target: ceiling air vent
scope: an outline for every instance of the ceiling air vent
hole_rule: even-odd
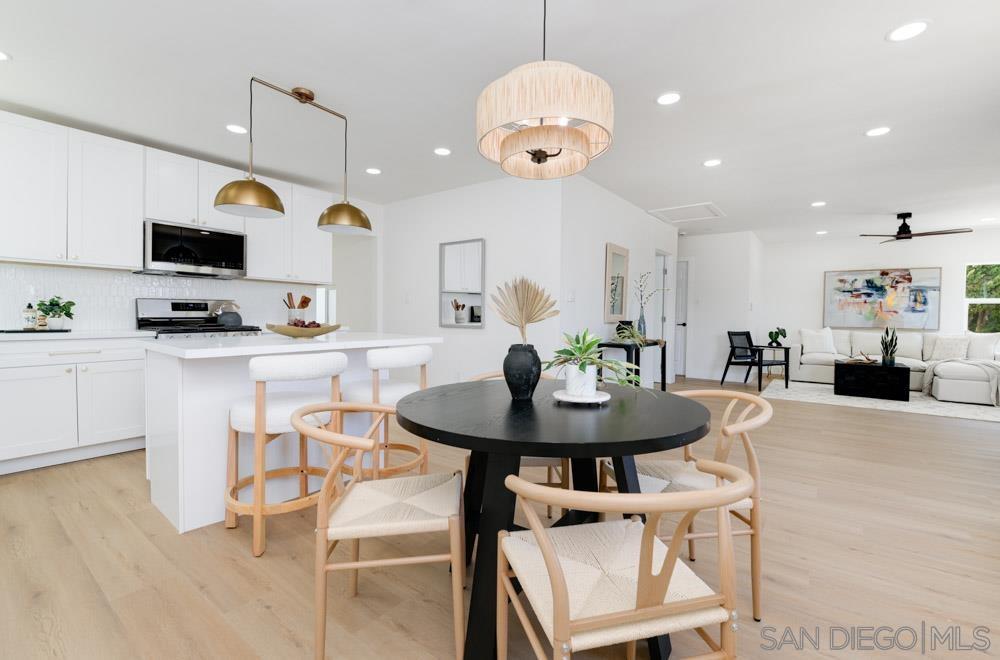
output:
[[[688,205],[656,209],[647,211],[652,215],[662,221],[669,223],[683,223],[701,220],[714,219],[725,217],[725,214],[716,206],[713,203],[707,202]]]

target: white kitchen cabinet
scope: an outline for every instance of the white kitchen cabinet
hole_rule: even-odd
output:
[[[0,369],[0,399],[3,403],[4,412],[0,419],[0,460],[8,459],[77,447],[77,397],[75,365],[50,365]]]
[[[292,237],[290,263],[291,279],[325,284],[332,281],[332,235],[317,228],[317,221],[324,210],[333,204],[334,196],[328,192],[293,184],[292,197]]]
[[[72,264],[84,264],[139,269],[142,265],[143,195],[143,148],[138,145],[70,128],[68,140],[68,206],[66,259]]]
[[[280,218],[272,219],[255,218],[249,217],[245,218],[245,229],[247,237],[247,276],[251,278],[273,280],[293,280],[291,271],[292,219],[293,209],[292,184],[267,177],[256,176],[257,180],[272,188],[282,201],[285,208],[285,215]]]
[[[79,427],[78,431],[79,445],[84,446],[143,436],[145,432],[144,360],[120,360],[77,365],[77,399]]]
[[[0,257],[29,260],[62,261],[66,257],[67,147],[68,128],[5,112],[0,112],[0,237]]]
[[[462,261],[463,244],[460,243],[444,244],[442,257],[443,261],[443,277],[442,290],[448,292],[453,292],[464,291],[462,277],[463,272]]]
[[[199,225],[222,230],[241,232],[245,232],[245,225],[243,216],[237,216],[217,211],[214,206],[215,197],[219,190],[228,183],[245,178],[245,174],[239,170],[203,161],[198,161],[198,219]]]
[[[198,160],[146,147],[145,152],[145,217],[168,222],[191,224],[198,224]]]
[[[480,293],[482,286],[482,241],[477,241],[443,244],[442,249],[442,292],[452,292]]]

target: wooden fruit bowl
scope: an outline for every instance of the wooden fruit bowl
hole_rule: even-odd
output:
[[[275,324],[267,323],[266,328],[271,331],[284,336],[295,338],[311,338],[323,335],[335,331],[340,328],[340,324],[323,324],[318,327],[309,328],[293,326],[285,324]]]

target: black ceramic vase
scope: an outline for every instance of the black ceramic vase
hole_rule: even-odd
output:
[[[516,401],[531,400],[541,374],[541,363],[538,355],[534,349],[533,345],[519,344],[510,345],[509,351],[503,363],[503,373],[512,397]]]

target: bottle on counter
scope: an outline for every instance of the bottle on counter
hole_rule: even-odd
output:
[[[22,312],[22,327],[25,329],[33,329],[36,327],[37,319],[37,311],[29,301],[26,307]]]

